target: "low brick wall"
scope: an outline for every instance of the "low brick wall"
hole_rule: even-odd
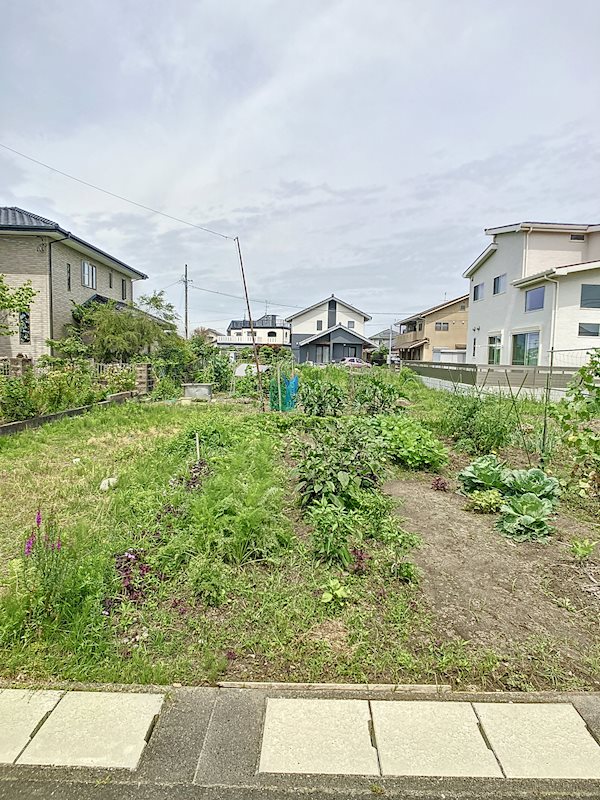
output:
[[[128,391],[112,394],[105,400],[94,404],[66,410],[14,422],[0,424],[0,436],[11,435],[28,429],[40,427],[45,424],[57,421],[64,418],[79,416],[95,408],[117,404],[121,404],[132,397],[135,393]]]

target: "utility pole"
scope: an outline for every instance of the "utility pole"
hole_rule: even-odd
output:
[[[244,292],[246,303],[253,346],[254,357],[257,374],[257,380],[260,397],[262,411],[265,412],[265,402],[263,393],[262,380],[260,369],[257,344],[248,294],[244,267],[239,237],[234,237],[237,248]]]
[[[187,341],[189,332],[188,327],[188,266],[189,265],[185,264],[184,271],[184,320],[185,338]]]
[[[389,333],[389,339],[388,360],[388,364],[391,371],[392,365],[392,331],[393,323],[390,324]]]

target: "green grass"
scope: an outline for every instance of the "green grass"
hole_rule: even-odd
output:
[[[364,540],[369,557],[367,573],[361,577],[315,560],[310,530],[299,509],[294,464],[289,460],[289,428],[301,433],[307,423],[300,415],[256,414],[243,405],[180,406],[136,403],[99,410],[0,441],[0,617],[0,675],[7,680],[210,684],[218,679],[379,682],[451,682],[456,685],[520,689],[590,687],[598,653],[590,646],[586,669],[576,670],[563,654],[560,643],[538,640],[495,650],[459,640],[441,640],[418,587],[394,577],[394,553],[388,541]],[[44,615],[32,605],[20,572],[22,547],[39,507],[56,519],[70,566],[55,609]],[[412,413],[427,424],[435,408],[435,397],[419,385],[411,386]],[[135,554],[133,581],[141,596],[129,596],[115,567],[115,555]],[[338,608],[321,603],[322,590],[331,578],[340,578],[351,597]],[[101,479],[118,475],[118,487],[107,493],[98,491]],[[189,473],[196,460],[196,432],[200,443],[201,470]],[[337,371],[332,376],[338,382],[349,381]]]

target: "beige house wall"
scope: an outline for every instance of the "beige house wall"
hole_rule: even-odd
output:
[[[132,302],[132,282],[130,278],[90,257],[85,256],[62,242],[58,242],[52,246],[53,298],[53,334],[56,339],[61,338],[64,334],[64,326],[72,322],[72,311],[74,304],[81,304],[97,294],[107,297],[116,301],[122,301],[121,288],[121,278],[126,281],[126,302]],[[93,289],[82,285],[82,278],[81,269],[82,261],[87,261],[96,267],[96,288]],[[71,265],[71,291],[67,286],[67,264]],[[109,277],[112,272],[112,289]]]
[[[10,336],[0,336],[0,357],[13,357],[20,353],[36,360],[50,351],[45,342],[49,338],[61,338],[65,332],[65,325],[72,322],[72,311],[74,304],[80,304],[98,294],[121,302],[121,278],[126,280],[126,302],[132,302],[132,279],[123,273],[77,251],[65,243],[58,241],[52,245],[52,310],[53,324],[50,326],[49,245],[51,239],[42,235],[27,235],[5,234],[0,236],[0,273],[4,275],[9,286],[13,287],[22,286],[28,279],[37,293],[30,309],[30,344],[20,343],[18,332]],[[81,267],[83,259],[96,267],[96,289],[82,286]],[[71,291],[67,285],[67,264],[71,264]],[[110,289],[109,275],[112,271],[112,285]]]
[[[0,236],[0,273],[4,275],[8,286],[15,288],[21,286],[29,280],[38,294],[34,297],[30,311],[30,325],[31,339],[30,343],[20,343],[18,332],[9,336],[0,336],[0,357],[13,357],[21,353],[35,360],[47,351],[45,343],[50,334],[49,321],[49,290],[47,241],[45,237],[37,236],[12,236]],[[11,327],[18,328],[16,318]]]
[[[460,347],[466,348],[468,336],[468,299],[427,315],[424,319],[423,337],[430,340],[423,347],[423,361],[433,361],[433,351],[438,348],[453,349]],[[435,322],[448,322],[448,331],[436,331]],[[463,305],[464,309],[460,310]]]

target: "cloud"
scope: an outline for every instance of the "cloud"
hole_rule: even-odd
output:
[[[478,0],[383,0],[367,6],[354,0],[307,0],[301,3],[254,0],[251,10],[239,0],[180,0],[175,6],[148,0],[141,15],[136,5],[32,1],[28,6],[8,5],[0,32],[1,104],[0,141],[94,184],[175,216],[241,238],[251,294],[261,312],[265,300],[290,306],[307,305],[334,292],[374,315],[373,329],[383,329],[395,315],[427,307],[466,290],[461,273],[487,243],[482,228],[524,219],[600,222],[600,110],[595,99],[600,57],[596,44],[600,10],[595,0],[573,0],[568,7],[551,9],[541,0],[482,5]],[[241,315],[244,303],[200,290],[242,294],[234,243],[149,213],[0,151],[0,203],[22,206],[48,217],[151,275],[139,292],[166,287],[170,299],[180,305],[182,267],[186,262],[196,286],[190,297],[193,323]],[[580,19],[575,39],[563,36]]]

